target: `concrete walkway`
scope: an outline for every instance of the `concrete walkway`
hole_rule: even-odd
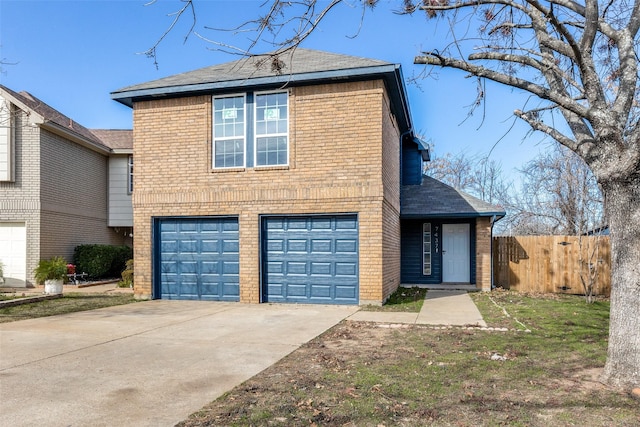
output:
[[[468,294],[464,291],[428,290],[424,303],[419,313],[390,312],[381,312],[359,311],[348,318],[349,320],[388,323],[395,323],[462,326],[473,325],[483,327],[487,326],[480,313]]]

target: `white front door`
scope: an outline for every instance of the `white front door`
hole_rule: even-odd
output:
[[[442,233],[442,246],[443,274],[442,281],[446,283],[470,283],[470,241],[469,224],[443,224]]]
[[[26,228],[24,223],[0,223],[0,261],[3,265],[4,285],[8,286],[25,287],[26,273]]]

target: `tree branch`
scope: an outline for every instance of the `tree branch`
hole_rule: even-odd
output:
[[[588,109],[581,105],[575,102],[572,98],[554,93],[547,88],[517,77],[504,74],[484,67],[471,64],[465,61],[452,58],[444,57],[436,52],[424,52],[427,56],[417,56],[414,60],[414,64],[423,64],[454,68],[468,72],[479,77],[483,77],[510,86],[524,90],[533,94],[543,99],[562,105],[569,110],[585,118],[588,114]]]

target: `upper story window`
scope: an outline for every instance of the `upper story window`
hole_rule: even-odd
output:
[[[214,132],[213,155],[213,164],[214,168],[220,168],[245,167],[245,136],[246,134],[245,95],[215,98],[213,99],[213,124]]]
[[[0,95],[0,181],[14,181],[14,149],[13,144],[14,112],[11,103]]]
[[[274,166],[288,166],[289,141],[288,132],[288,92],[284,92],[263,92],[217,97],[213,97],[213,132],[212,163],[214,169]]]
[[[257,94],[255,100],[256,109],[255,122],[256,156],[256,166],[288,165],[288,93],[284,92],[274,93]]]
[[[132,193],[133,191],[133,156],[129,154],[128,159],[128,193]]]

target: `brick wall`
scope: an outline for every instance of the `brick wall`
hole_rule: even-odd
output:
[[[39,259],[40,247],[39,237],[40,233],[39,201],[40,189],[40,174],[38,165],[40,154],[40,147],[39,143],[40,131],[39,127],[32,127],[28,125],[28,120],[24,112],[17,110],[15,117],[15,182],[0,182],[0,222],[8,222],[25,223],[27,241],[26,268],[27,286],[33,285],[32,271],[36,266]]]
[[[357,213],[359,218],[360,252],[360,300],[381,302],[384,297],[384,270],[391,277],[394,267],[386,268],[383,258],[383,198],[388,197],[390,206],[399,206],[391,188],[393,184],[389,178],[389,196],[385,194],[381,169],[384,157],[392,153],[391,164],[398,159],[397,136],[393,137],[395,120],[389,114],[383,81],[317,85],[289,89],[290,145],[289,167],[235,169],[231,171],[211,171],[211,98],[206,96],[139,102],[134,105],[134,156],[136,160],[136,176],[133,193],[136,271],[136,295],[143,299],[152,294],[152,216],[238,215],[240,230],[240,299],[244,302],[259,302],[260,281],[259,272],[259,214],[298,214]],[[387,138],[394,146],[383,152],[383,138]],[[400,233],[391,226],[389,236]]]
[[[107,194],[108,172],[108,156],[81,146],[47,130],[41,129],[41,211],[40,258],[48,258],[54,256],[62,256],[71,262],[75,246],[82,244],[123,244],[123,238],[108,227],[107,220],[108,198]]]
[[[397,127],[395,119],[392,114],[388,98],[385,96],[383,100],[383,110],[381,120],[383,127],[383,149],[382,170],[384,194],[382,231],[383,245],[382,259],[383,263],[383,285],[378,300],[383,302],[400,286],[400,252],[400,183],[400,133]]]
[[[492,262],[491,258],[492,254],[491,245],[491,218],[487,217],[481,217],[476,219],[476,284],[477,288],[486,291],[491,291]]]

